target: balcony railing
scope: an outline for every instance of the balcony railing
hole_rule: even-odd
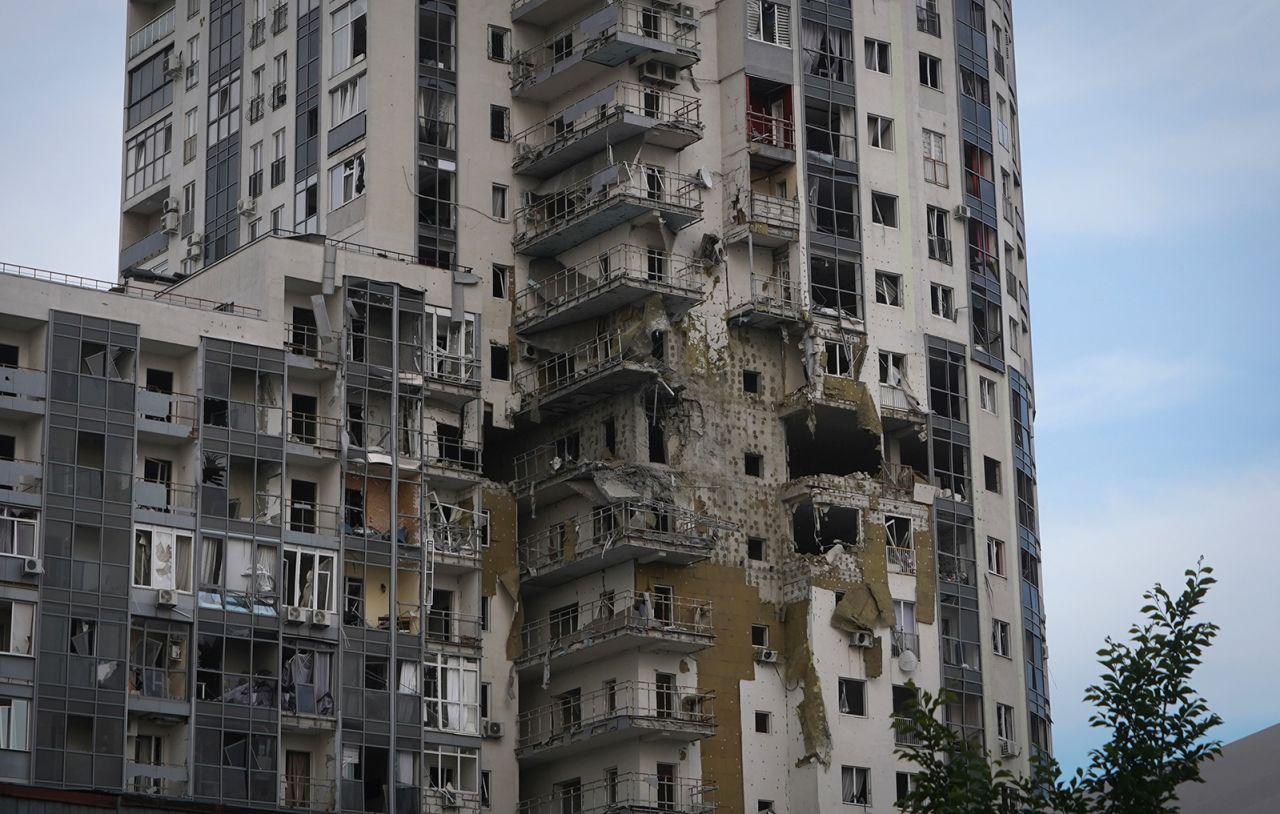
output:
[[[587,646],[610,638],[629,634],[649,638],[685,640],[706,647],[714,638],[711,601],[622,590],[612,597],[575,606],[571,613],[545,617],[526,624],[521,632],[523,662],[535,662],[552,651]]]
[[[473,387],[479,385],[480,362],[475,356],[448,352],[429,347],[422,347],[401,342],[399,364],[401,373],[420,375],[427,379],[456,386]],[[383,360],[373,360],[375,348],[371,343],[362,361],[390,366],[389,349]]]
[[[583,310],[581,317],[596,316],[606,304],[591,308],[584,305],[606,292],[619,300],[614,307],[645,297],[651,292],[668,293],[694,301],[701,299],[703,290],[702,267],[692,259],[639,246],[623,244],[536,282],[516,294],[517,326],[526,327],[572,311]],[[635,297],[611,293],[620,289],[635,290]]]
[[[257,48],[264,44],[265,40],[266,24],[266,17],[255,19],[251,24],[249,42],[250,49]]]
[[[897,657],[906,652],[910,652],[918,658],[921,655],[919,634],[907,632],[896,628],[891,631],[892,653],[892,657]]]
[[[272,110],[276,110],[284,106],[287,100],[287,84],[284,80],[274,83],[271,89],[270,96]]]
[[[914,468],[908,465],[889,461],[881,461],[881,478],[883,482],[895,488],[913,491],[916,481]]]
[[[298,533],[336,537],[343,526],[343,512],[339,507],[304,500],[288,499],[286,503],[286,529]]]
[[[518,719],[517,749],[526,750],[552,747],[590,731],[596,724],[630,718],[628,725],[638,729],[637,738],[646,730],[667,730],[673,732],[685,732],[695,737],[711,734],[714,728],[714,716],[711,708],[714,696],[710,691],[673,685],[634,681],[629,681],[607,686],[571,700],[560,700],[522,712]]]
[[[132,793],[174,798],[186,797],[188,787],[187,774],[188,770],[185,764],[140,763],[130,760],[127,764],[127,774],[126,789]]]
[[[436,609],[428,609],[426,616],[425,636],[428,642],[449,644],[466,647],[479,647],[481,642],[482,620],[480,616]]]
[[[196,502],[196,487],[171,482],[153,481],[139,478],[135,480],[134,502],[136,507],[143,510],[176,515],[189,516],[195,514]]]
[[[427,545],[435,554],[465,559],[478,559],[482,552],[481,530],[473,527],[457,524],[428,522],[428,532]]]
[[[798,284],[788,275],[769,275],[752,272],[750,298],[731,309],[730,318],[762,327],[779,324],[803,322],[807,319]]]
[[[452,436],[425,433],[422,437],[424,443],[422,448],[429,467],[479,475],[482,471],[482,448],[480,444]]]
[[[323,347],[318,329],[314,326],[295,323],[290,323],[285,325],[284,347],[287,352],[296,355],[327,362],[335,362],[337,357],[335,353]]]
[[[198,411],[198,403],[195,397],[184,394],[158,391],[140,388],[136,398],[136,409],[138,417],[144,421],[165,423],[180,426],[185,429],[195,429]]]
[[[887,549],[887,557],[889,566],[896,572],[909,575],[916,573],[916,558],[914,549],[907,548],[890,545]]]
[[[605,167],[591,176],[546,195],[530,194],[529,202],[515,213],[516,236],[513,242],[519,251],[540,256],[554,255],[612,228],[620,222],[656,210],[661,211],[669,226],[678,230],[701,217],[703,187],[696,179],[668,171],[664,168],[621,162]]]
[[[739,210],[731,212],[730,221],[740,227],[745,227],[745,232],[750,232],[756,241],[762,245],[776,245],[797,239],[799,227],[799,205],[797,201],[752,191],[746,197],[746,211]]]
[[[644,59],[651,52],[670,55],[678,65],[687,65],[698,61],[698,30],[696,22],[677,17],[672,11],[625,1],[613,4],[611,14],[598,13],[560,30],[542,42],[515,55],[511,61],[512,91],[515,96],[528,88],[559,74],[572,61],[584,61],[607,66],[619,65],[630,59]]]
[[[287,438],[290,443],[313,447],[330,452],[335,452],[341,450],[342,430],[342,422],[335,418],[320,416],[313,413],[294,411],[287,411],[286,416],[288,434]]]
[[[121,287],[116,283],[74,275],[0,262],[0,274],[34,279],[56,284],[149,300],[153,299],[174,305],[208,311],[216,311],[257,318],[261,316],[260,309],[238,305],[231,301],[221,302],[185,295],[177,294],[167,290],[157,291],[141,288]],[[169,237],[160,231],[138,242],[143,243],[156,234],[163,236],[163,244],[158,251],[166,250]],[[122,260],[129,254],[127,249],[121,254]],[[140,262],[147,258],[140,258],[132,262]]]
[[[639,358],[641,354],[633,350],[624,348],[621,331],[594,338],[563,353],[550,357],[518,375],[515,380],[516,387],[530,402],[541,403],[552,399],[566,390],[609,371],[620,368],[627,362]]]
[[[285,773],[281,778],[280,805],[285,808],[314,811],[334,811],[336,807],[336,780],[315,779],[304,775],[293,775]]]
[[[277,436],[281,434],[284,410],[278,406],[252,403],[213,398],[205,396],[203,422],[204,426],[225,428],[233,430]]]
[[[10,397],[33,402],[41,402],[45,400],[47,377],[46,371],[13,366],[0,365],[0,397]]]
[[[941,36],[941,28],[940,15],[936,8],[930,8],[917,5],[917,26],[919,31],[935,36]]]
[[[265,99],[263,94],[258,94],[249,99],[248,110],[248,119],[251,124],[263,119],[265,107]]]
[[[175,7],[171,6],[136,31],[129,35],[127,48],[128,52],[127,59],[131,60],[158,42],[174,32],[175,24]]]
[[[536,574],[564,564],[568,561],[600,557],[608,551],[625,544],[646,548],[673,549],[704,557],[710,555],[715,543],[710,531],[720,525],[716,520],[669,503],[636,500],[614,503],[571,518],[558,525],[520,540],[518,550],[521,570],[526,574]],[[574,529],[571,553],[566,535]]]
[[[289,19],[288,14],[289,8],[287,2],[280,2],[272,10],[272,22],[271,29],[273,35],[278,35],[287,29]]]
[[[921,742],[912,718],[895,715],[892,720],[892,727],[894,731],[895,740],[895,744],[899,746],[919,746]]]
[[[569,786],[562,785],[549,794],[520,801],[517,814],[603,814],[616,811],[645,812],[672,812],[676,814],[704,814],[716,808],[714,796],[715,786],[705,781],[677,778],[672,776],[630,772],[619,774],[614,778]]]
[[[539,446],[516,455],[513,461],[514,476],[511,488],[517,493],[525,492],[545,480],[554,477],[574,467],[579,461],[579,451],[576,439],[570,442],[571,435],[557,441]]]
[[[517,172],[528,171],[544,177],[586,156],[604,150],[608,144],[616,144],[634,135],[657,128],[668,132],[651,134],[646,141],[675,148],[686,146],[702,136],[701,101],[696,97],[629,82],[617,82],[580,100],[513,137],[514,165]]]
[[[187,669],[168,669],[130,665],[129,690],[131,695],[166,700],[185,701],[189,698]]]
[[[747,114],[748,137],[751,144],[761,145],[786,150],[795,150],[795,143],[794,122],[787,118],[773,116],[759,111],[749,110]]]

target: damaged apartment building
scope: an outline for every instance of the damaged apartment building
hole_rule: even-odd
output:
[[[1015,773],[1051,746],[1032,425],[1034,402],[1011,15],[1009,0],[402,0],[128,0],[125,141],[118,283],[3,264],[0,333],[0,784],[24,814],[33,795],[117,807],[403,814],[494,811],[539,814],[890,811],[914,781],[892,726],[918,687],[951,692],[944,719]]]

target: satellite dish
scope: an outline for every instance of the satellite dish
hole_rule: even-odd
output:
[[[899,666],[902,671],[908,673],[914,672],[918,665],[918,659],[915,653],[909,650],[905,650],[899,657]]]
[[[706,189],[710,190],[713,186],[713,179],[709,170],[705,166],[698,169],[696,176],[700,184]]]

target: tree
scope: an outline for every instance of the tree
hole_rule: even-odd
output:
[[[1201,782],[1200,765],[1221,753],[1221,742],[1206,737],[1222,720],[1190,685],[1191,675],[1220,629],[1216,624],[1193,620],[1215,578],[1202,560],[1186,574],[1185,588],[1176,599],[1159,584],[1144,594],[1146,623],[1131,626],[1127,643],[1108,638],[1097,654],[1103,670],[1099,683],[1087,688],[1084,698],[1096,708],[1089,725],[1111,731],[1108,742],[1089,753],[1089,765],[1064,782],[1059,764],[1047,753],[1034,756],[1031,775],[1021,777],[994,767],[990,754],[976,741],[967,740],[938,718],[947,702],[946,690],[935,697],[924,691],[905,717],[893,723],[900,739],[913,744],[899,749],[900,754],[919,767],[914,790],[898,804],[908,814],[1148,814],[1176,811],[1176,787],[1185,782]]]

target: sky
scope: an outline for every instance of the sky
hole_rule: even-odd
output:
[[[1269,510],[1280,505],[1280,369],[1277,363],[1280,260],[1275,222],[1280,200],[1280,74],[1268,60],[1280,22],[1276,0],[1237,0],[1224,4],[1187,0],[1016,0],[1015,35],[1037,399],[1036,443],[1056,755],[1066,767],[1082,765],[1102,737],[1089,726],[1083,691],[1099,674],[1095,653],[1107,635],[1122,636],[1139,617],[1143,591],[1159,580],[1173,589],[1202,555],[1219,578],[1202,614],[1223,628],[1193,682],[1226,722],[1216,734],[1228,742],[1280,721],[1280,664],[1279,541]],[[10,112],[0,130],[0,153],[11,158],[0,171],[0,261],[113,280],[117,253],[125,25],[121,0],[0,0],[0,107]]]

